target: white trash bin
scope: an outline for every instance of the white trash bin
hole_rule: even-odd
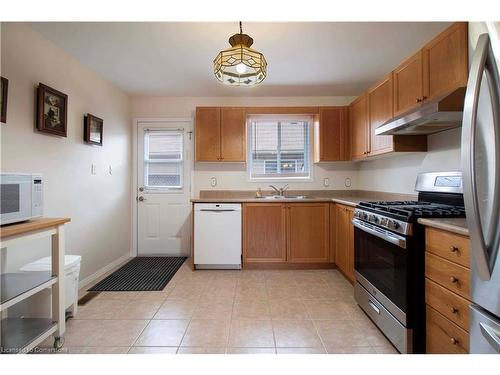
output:
[[[79,281],[79,277],[81,262],[81,256],[75,255],[65,255],[65,309],[70,311],[73,317],[77,315]],[[51,256],[42,258],[26,265],[19,270],[23,272],[44,271],[51,271],[52,265]],[[47,303],[38,304],[40,307],[44,305],[52,306],[49,300]],[[42,315],[47,315],[45,311]]]

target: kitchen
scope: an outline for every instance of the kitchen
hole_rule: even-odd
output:
[[[51,333],[37,338],[30,350],[67,353],[318,354],[402,353],[455,354],[498,353],[497,273],[495,263],[498,246],[497,176],[498,132],[486,124],[497,124],[497,108],[487,101],[497,93],[499,25],[494,22],[265,23],[243,22],[210,23],[2,22],[2,76],[8,79],[7,119],[2,124],[2,196],[17,174],[29,174],[29,184],[43,184],[43,213],[30,216],[69,220],[55,224],[52,241],[38,239],[31,245],[18,245],[17,224],[2,213],[2,273],[27,272],[35,259],[52,255],[52,278],[39,290],[52,288]],[[59,116],[59,108],[67,115],[65,135],[44,134],[38,123],[33,131],[33,111],[40,110],[33,94],[34,87],[59,99],[49,102],[49,119]],[[80,257],[75,293],[65,303],[73,302],[73,310],[63,308],[64,262],[54,261],[65,254]],[[3,344],[9,340],[8,319],[28,320],[30,305],[5,300]],[[180,57],[165,65],[167,51],[197,62],[188,67]],[[485,65],[491,92],[478,85]],[[311,56],[324,43],[336,45],[338,49]],[[290,58],[295,45],[302,45],[305,57]],[[198,38],[203,46],[195,52],[185,47]],[[322,71],[320,60],[336,62]],[[245,66],[237,65],[243,50],[246,54]],[[289,81],[294,72],[304,75]],[[384,49],[390,34],[392,46]]]

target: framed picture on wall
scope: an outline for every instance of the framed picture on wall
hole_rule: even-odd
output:
[[[87,114],[84,118],[84,141],[87,143],[102,146],[103,144],[103,119],[102,119],[91,114]]]
[[[2,123],[6,123],[7,121],[7,110],[8,88],[8,79],[3,77],[0,77],[0,122]]]
[[[40,82],[37,92],[37,113],[36,126],[39,131],[63,137],[67,137],[67,115],[68,97],[67,95],[41,83]]]

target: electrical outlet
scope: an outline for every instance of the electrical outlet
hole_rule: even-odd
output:
[[[92,162],[91,167],[91,173],[92,175],[96,175],[97,173],[97,171],[96,164],[93,164]]]
[[[329,178],[325,178],[324,177],[323,182],[324,187],[328,187],[330,186],[330,182]]]
[[[345,181],[345,187],[351,187],[351,180],[350,178],[346,178]]]
[[[112,175],[113,174],[113,170],[111,165],[109,165],[109,167],[108,171],[109,175]]]
[[[210,180],[210,183],[211,187],[216,187],[217,185],[217,179],[214,177],[213,176]]]

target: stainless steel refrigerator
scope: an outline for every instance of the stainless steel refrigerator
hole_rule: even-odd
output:
[[[462,165],[464,180],[464,196],[467,220],[471,239],[472,258],[471,263],[471,294],[473,303],[470,312],[470,350],[471,354],[484,353],[500,353],[500,173],[500,96],[499,55],[500,28],[498,23],[491,23],[488,28],[488,32],[479,35],[472,59],[464,106],[462,137]]]

